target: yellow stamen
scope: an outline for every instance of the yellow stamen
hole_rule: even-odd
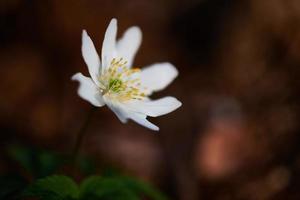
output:
[[[139,86],[141,86],[141,81],[138,74],[138,79],[135,75],[133,79],[132,75],[136,73],[140,73],[141,70],[137,68],[130,69],[127,65],[127,61],[123,60],[123,58],[112,58],[110,65],[107,69],[105,69],[99,78],[100,83],[104,88],[101,87],[101,92],[105,95],[109,95],[109,97],[113,98],[119,101],[127,101],[133,99],[137,100],[141,100],[146,97],[145,90]]]

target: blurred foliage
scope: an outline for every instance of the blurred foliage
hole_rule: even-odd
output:
[[[25,147],[17,145],[13,145],[8,148],[8,156],[30,175],[33,180],[31,182],[24,177],[17,174],[7,175],[0,177],[0,199],[13,200],[33,197],[42,200],[94,200],[98,199],[103,200],[137,200],[143,197],[155,200],[166,200],[166,197],[153,187],[148,184],[131,177],[123,176],[114,170],[106,170],[102,176],[87,176],[79,186],[71,177],[64,175],[54,175],[59,169],[65,165],[71,165],[78,170],[84,175],[90,175],[95,173],[96,166],[90,159],[83,157],[79,157],[75,162],[67,156],[57,154],[52,152]]]
[[[65,200],[78,199],[78,193],[79,191],[77,186],[75,182],[70,178],[66,176],[61,176],[53,175],[55,176],[51,176],[44,178],[40,179],[35,182],[26,189],[23,196],[38,197],[41,199],[48,200]]]
[[[51,174],[55,172],[59,166],[60,166],[65,163],[66,160],[65,160],[63,156],[47,151],[34,149],[35,148],[28,148],[21,146],[17,145],[13,145],[8,148],[8,153],[12,160],[16,161],[18,164],[34,177],[37,178],[43,177]]]
[[[81,173],[88,176],[89,175],[95,174],[96,172],[96,165],[92,159],[82,156],[80,156],[76,163]]]
[[[0,177],[0,199],[10,200],[14,200],[20,198],[20,195],[21,193],[25,188],[27,186],[28,182],[26,179],[19,175],[15,174],[9,174]]]
[[[65,199],[63,200],[80,199],[87,199],[92,200],[96,199],[105,200],[136,200],[140,199],[140,196],[143,195],[149,199],[158,200],[165,200],[166,198],[159,192],[155,189],[149,185],[132,178],[124,177],[120,176],[114,177],[108,177],[92,176],[85,179],[79,186],[69,177],[61,175],[52,175],[38,180],[28,187],[24,193],[24,196],[34,197],[38,197],[42,200],[58,200]]]

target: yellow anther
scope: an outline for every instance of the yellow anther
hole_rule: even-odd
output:
[[[146,95],[144,91],[141,87],[141,82],[140,78],[133,78],[132,74],[139,73],[141,70],[138,68],[129,69],[126,65],[128,62],[122,58],[112,58],[110,65],[104,71],[99,78],[99,82],[103,85],[101,90],[104,95],[108,95],[112,98],[116,99],[120,101],[125,101],[133,99],[140,100],[145,99]]]

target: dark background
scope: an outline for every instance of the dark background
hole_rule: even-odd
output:
[[[117,17],[119,27],[118,36],[131,25],[139,25],[143,32],[143,41],[135,61],[135,66],[140,67],[157,62],[169,61],[177,67],[180,73],[178,78],[165,90],[153,96],[157,98],[167,95],[175,96],[183,102],[183,106],[171,114],[150,120],[157,124],[162,130],[157,133],[146,129],[132,122],[123,125],[107,107],[99,108],[91,121],[82,149],[85,154],[106,165],[119,168],[125,173],[139,177],[157,186],[172,199],[191,200],[205,199],[216,200],[233,200],[300,199],[300,141],[299,137],[300,63],[300,0],[192,0],[188,1],[160,0],[76,0],[0,0],[0,108],[1,148],[15,142],[64,153],[70,152],[74,144],[75,136],[92,106],[77,96],[77,83],[70,80],[71,76],[79,70],[88,76],[87,68],[81,56],[81,31],[86,28],[100,53],[104,32],[111,18]],[[0,156],[0,171],[5,172],[9,166],[5,156]]]

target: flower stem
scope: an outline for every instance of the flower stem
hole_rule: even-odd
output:
[[[86,136],[88,126],[91,120],[93,114],[96,110],[96,107],[93,106],[88,113],[86,118],[78,133],[76,137],[74,148],[72,153],[72,157],[74,162],[76,161],[80,152],[81,147],[84,139],[85,134]]]

